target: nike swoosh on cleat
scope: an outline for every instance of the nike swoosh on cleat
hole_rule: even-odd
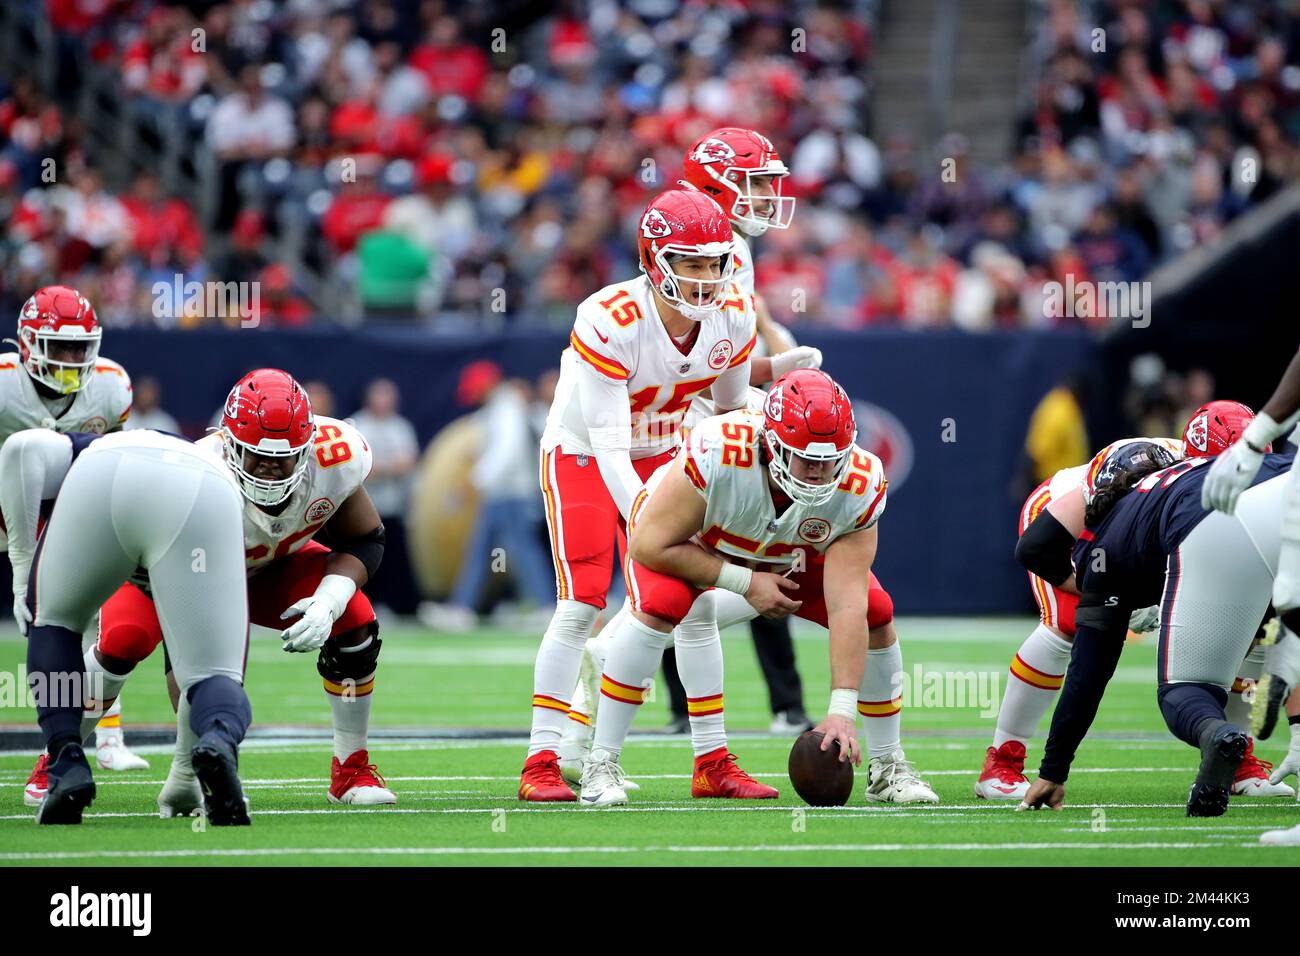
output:
[[[1016,788],[1013,786],[1006,787],[998,785],[993,785],[993,788],[1001,792],[1009,794],[1014,792]]]

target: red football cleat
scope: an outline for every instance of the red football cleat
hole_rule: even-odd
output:
[[[30,807],[39,807],[48,790],[48,768],[49,758],[47,753],[41,753],[25,785],[24,792],[24,803]]]
[[[333,757],[331,769],[331,784],[327,798],[332,803],[363,805],[391,805],[397,802],[396,796],[386,787],[386,782],[375,765],[369,762],[368,750],[355,751],[341,764],[337,757]]]
[[[1254,743],[1253,738],[1249,742],[1246,755],[1237,769],[1230,793],[1235,796],[1276,797],[1288,797],[1296,795],[1294,789],[1283,781],[1273,785],[1270,781],[1273,764],[1256,756],[1254,752]]]
[[[1015,740],[1008,740],[1000,748],[988,747],[986,759],[981,775],[975,785],[975,795],[979,798],[1001,800],[1022,800],[1029,789],[1029,782],[1023,772],[1026,753],[1023,743]]]
[[[735,756],[724,747],[696,758],[692,782],[692,798],[776,799],[780,795],[778,790],[755,780],[737,766]]]
[[[558,757],[554,751],[544,750],[528,758],[523,768],[518,796],[520,800],[535,802],[576,802],[577,796],[564,780],[560,772]]]

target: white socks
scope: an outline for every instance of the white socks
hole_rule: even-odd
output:
[[[1040,623],[1022,645],[1011,664],[1009,680],[999,713],[993,746],[999,747],[1010,739],[1024,743],[1032,738],[1045,714],[1053,704],[1063,684],[1071,653],[1071,644]]]
[[[556,751],[559,746],[574,687],[578,679],[583,651],[598,614],[597,607],[570,600],[560,600],[544,636],[535,663],[532,727],[528,752],[529,757],[543,751]]]
[[[903,661],[900,643],[896,641],[887,648],[869,649],[863,683],[859,691],[858,709],[864,720],[864,730],[869,758],[885,756],[901,748],[901,675],[903,671]]]
[[[601,678],[601,699],[592,750],[604,750],[616,756],[620,754],[623,744],[644,697],[644,689],[659,667],[668,636],[641,623],[631,613],[624,617],[611,639],[608,654]]]
[[[724,679],[723,656],[718,628],[714,620],[714,591],[701,594],[674,632],[676,661],[679,675],[686,692],[694,755],[698,757],[725,747],[727,743],[723,709],[723,687]]]

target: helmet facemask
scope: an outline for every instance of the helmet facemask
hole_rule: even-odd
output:
[[[778,160],[761,169],[731,169],[722,178],[723,185],[736,195],[729,211],[729,216],[736,228],[749,237],[760,237],[769,229],[788,229],[791,223],[796,202],[795,197],[782,195],[783,182],[789,173],[788,167]],[[760,193],[754,181],[759,178],[770,178],[770,188]],[[765,217],[756,211],[759,204],[767,204],[768,213]],[[743,173],[743,182],[732,179],[737,173]]]
[[[815,506],[827,503],[833,496],[838,486],[843,480],[850,463],[853,440],[843,449],[839,449],[831,442],[812,442],[804,449],[796,449],[783,443],[774,429],[769,428],[764,433],[768,456],[768,472],[780,490],[795,502],[807,506]],[[795,457],[832,463],[831,471],[824,483],[813,483],[797,478],[792,468]]]
[[[731,242],[691,246],[667,244],[659,248],[655,255],[655,264],[662,278],[656,290],[662,298],[686,318],[698,322],[719,316],[733,277],[735,267]],[[695,278],[677,273],[673,267],[680,258],[695,258],[720,257],[722,261],[719,279]],[[708,295],[704,303],[688,300],[683,294],[683,283],[702,288]]]
[[[263,506],[274,506],[287,500],[304,478],[308,465],[311,446],[309,442],[295,449],[284,439],[263,439],[257,447],[237,438],[228,427],[223,426],[220,430],[228,464],[234,473],[242,493],[252,503]],[[245,452],[271,458],[294,458],[293,469],[287,478],[272,479],[255,476],[245,468]]]
[[[102,332],[97,326],[91,332],[78,327],[60,329],[20,327],[18,334],[25,368],[33,378],[59,394],[70,395],[82,390],[89,382],[97,361]],[[71,362],[50,357],[50,347],[52,343],[86,346],[85,356],[81,361]]]

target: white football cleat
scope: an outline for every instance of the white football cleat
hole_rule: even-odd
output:
[[[23,800],[25,805],[29,807],[40,807],[48,791],[48,770],[49,758],[47,753],[41,753],[38,758],[25,785]]]
[[[1293,846],[1300,847],[1300,825],[1289,829],[1268,831],[1262,834],[1259,842],[1264,845],[1277,846]]]
[[[870,759],[868,765],[868,783],[865,795],[868,802],[880,802],[902,804],[924,803],[937,805],[939,798],[906,759],[903,751],[899,749],[887,755]]]
[[[585,733],[584,738],[580,740],[571,735],[571,729],[567,727],[558,752],[560,772],[564,780],[576,787],[580,787],[585,763],[589,760],[591,739],[594,734],[593,730],[571,721]],[[622,787],[626,793],[635,792],[641,789],[636,781],[623,777]]]
[[[99,768],[112,771],[126,771],[148,769],[149,765],[148,761],[132,752],[125,744],[121,731],[96,731],[96,761]]]
[[[582,775],[579,802],[581,806],[596,808],[623,805],[628,803],[622,770],[619,765],[617,756],[603,750],[595,750],[586,761]]]
[[[200,785],[190,766],[180,766],[174,759],[168,776],[158,796],[159,818],[164,819],[201,815],[203,811],[203,798]]]
[[[1270,777],[1274,765],[1255,756],[1253,739],[1251,739],[1245,757],[1237,769],[1230,792],[1234,796],[1257,797],[1296,797],[1296,790],[1284,782],[1270,783]]]

